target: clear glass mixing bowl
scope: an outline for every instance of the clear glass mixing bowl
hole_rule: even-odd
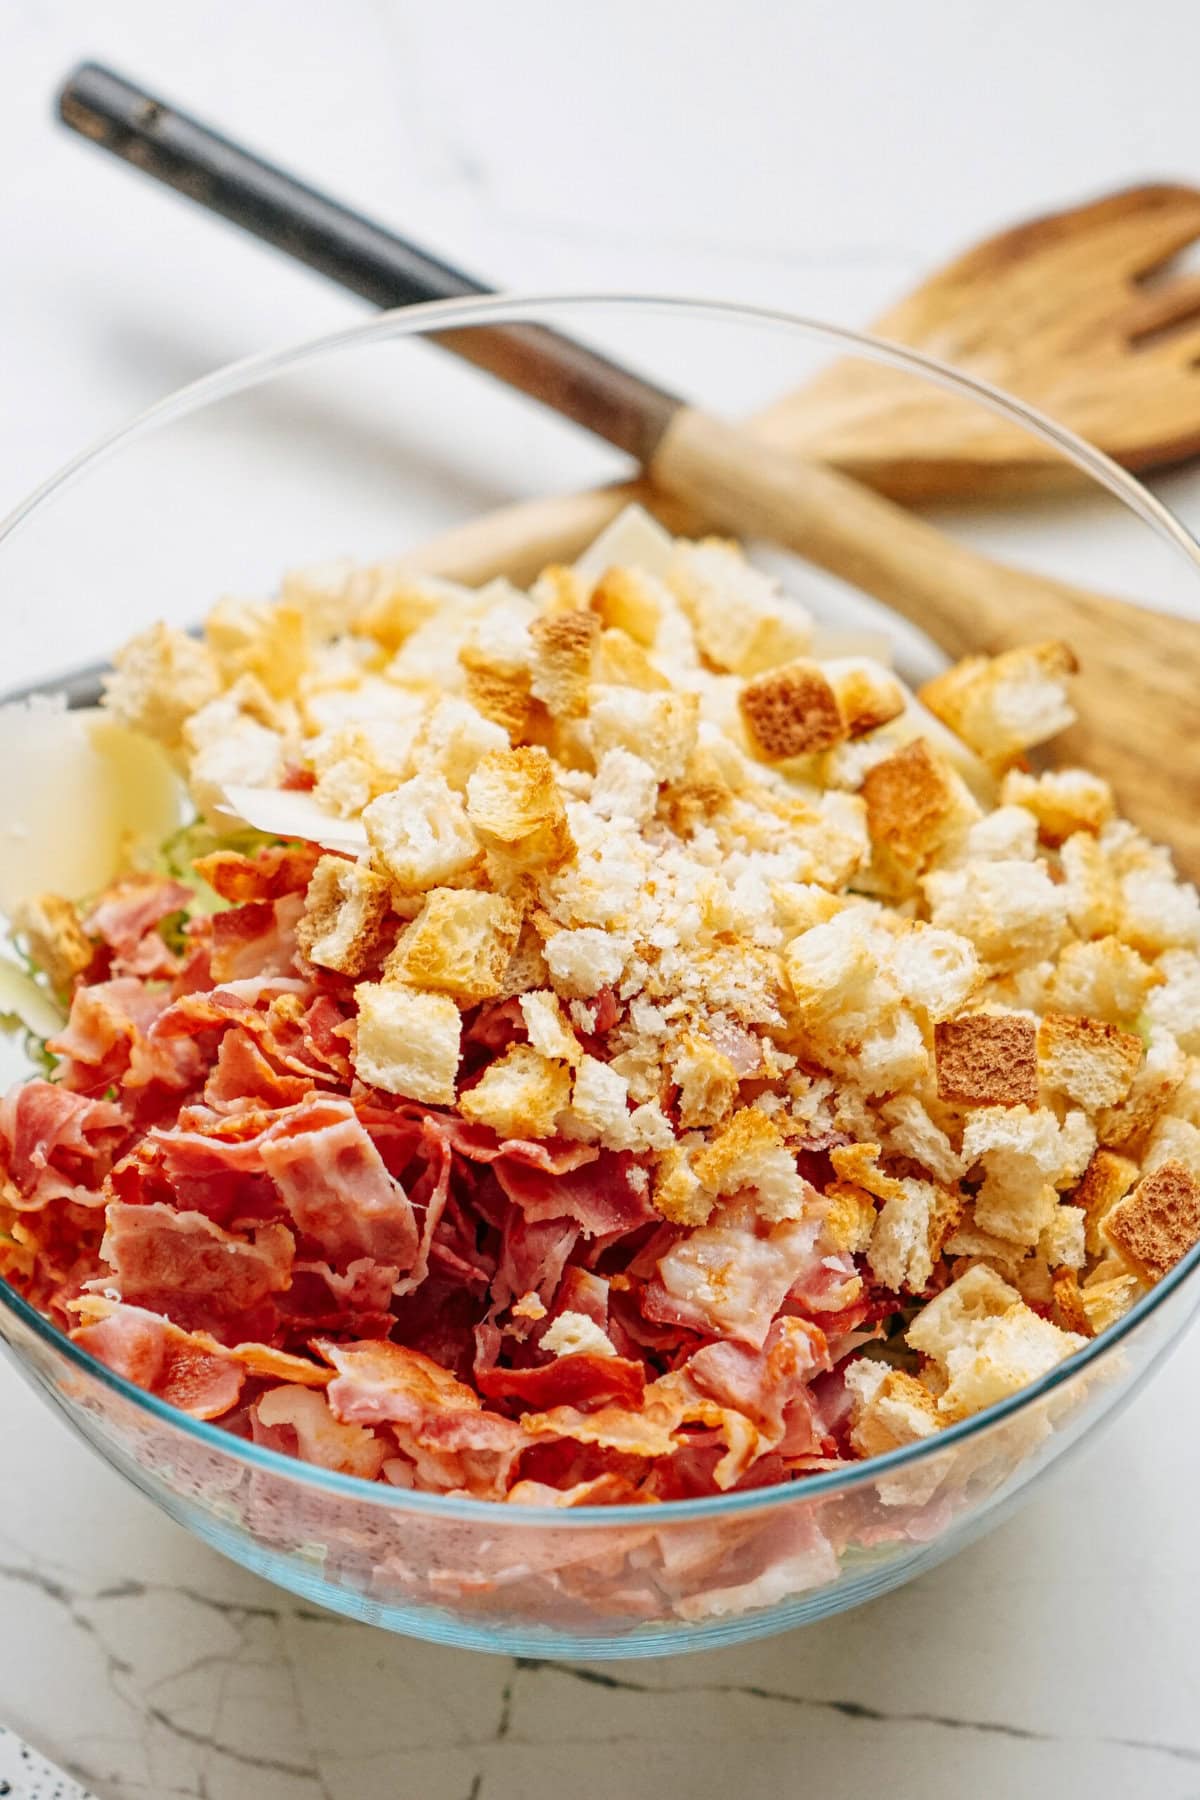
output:
[[[679,301],[584,297],[458,302],[393,314],[284,353],[251,359],[179,392],[72,463],[0,527],[5,688],[24,687],[98,658],[157,618],[192,624],[221,593],[269,594],[285,569],[348,555],[367,560],[401,552],[501,503],[623,479],[631,473],[617,454],[429,346],[429,334],[461,326],[537,321],[589,339],[712,411],[749,415],[847,356],[954,394],[965,430],[997,417],[1059,458],[1069,498],[946,511],[940,522],[954,534],[1031,568],[1182,612],[1200,603],[1200,550],[1158,501],[1096,453],[1016,403],[911,354],[840,330],[763,310]],[[1117,1326],[1026,1391],[914,1448],[790,1485],[667,1505],[541,1510],[412,1493],[308,1467],[182,1415],[99,1366],[0,1282],[0,1336],[23,1373],[84,1439],[168,1513],[233,1559],[317,1603],[400,1632],[505,1653],[594,1657],[661,1654],[767,1634],[852,1606],[917,1574],[996,1523],[1042,1473],[1128,1401],[1185,1328],[1200,1300],[1195,1250]],[[829,624],[891,628],[865,597],[764,546],[800,598]],[[935,666],[929,646],[904,626],[895,633],[901,666],[919,674]],[[20,758],[10,758],[5,784],[22,782]]]

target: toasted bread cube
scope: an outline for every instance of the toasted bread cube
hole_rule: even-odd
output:
[[[1094,941],[1067,943],[1060,956],[1046,994],[1047,1006],[1063,1013],[1098,1018],[1118,1025],[1139,1017],[1152,990],[1163,982],[1160,972],[1135,951],[1110,935]]]
[[[858,1359],[847,1367],[846,1384],[855,1398],[851,1429],[851,1443],[863,1458],[873,1457],[934,1435],[941,1426],[936,1400],[928,1388],[912,1376],[881,1361]]]
[[[1099,1228],[1110,1210],[1130,1189],[1139,1176],[1138,1163],[1109,1149],[1097,1148],[1090,1159],[1081,1181],[1071,1197],[1075,1205],[1085,1213],[1085,1246],[1089,1256],[1099,1256],[1103,1246]]]
[[[799,1218],[816,1195],[798,1172],[794,1153],[788,1149],[775,1123],[764,1113],[754,1107],[743,1107],[692,1159],[693,1170],[702,1184],[713,1193],[729,1195],[752,1190],[759,1215],[773,1222]]]
[[[924,1012],[930,1020],[936,1021],[958,1011],[983,979],[975,947],[966,938],[919,921],[912,921],[896,938],[889,965],[891,977],[908,1003]]]
[[[584,1054],[574,1029],[565,1017],[558,996],[551,990],[524,991],[520,996],[520,1005],[530,1044],[544,1056],[565,1061],[573,1067],[579,1066]]]
[[[693,1167],[687,1149],[681,1145],[675,1145],[661,1153],[656,1160],[652,1182],[651,1197],[653,1205],[663,1218],[674,1224],[689,1227],[703,1226],[708,1220],[717,1201],[714,1193],[704,1187]]]
[[[1083,1209],[1076,1205],[1061,1203],[1056,1206],[1052,1220],[1042,1233],[1037,1248],[1037,1253],[1051,1268],[1062,1267],[1079,1270],[1084,1267],[1087,1259],[1086,1244],[1086,1217]]]
[[[546,614],[534,620],[530,628],[533,650],[532,695],[545,704],[554,718],[578,717],[586,712],[593,651],[601,626],[595,614],[582,608]]]
[[[974,1348],[991,1321],[999,1317],[1020,1300],[1019,1293],[985,1265],[979,1264],[968,1270],[924,1307],[908,1327],[905,1337],[911,1346],[944,1367],[954,1352]]]
[[[659,782],[680,780],[696,747],[700,700],[695,693],[670,691],[654,692],[595,684],[590,690],[589,721],[593,754],[598,765],[609,750],[624,749],[646,762]]]
[[[354,623],[356,632],[374,639],[389,655],[394,655],[414,633],[444,613],[455,590],[435,579],[423,577],[401,567],[379,566],[361,572],[362,596],[356,611]]]
[[[68,992],[75,977],[88,968],[97,948],[85,933],[76,906],[63,896],[47,892],[22,902],[15,910],[12,923],[24,938],[32,961],[48,976],[52,986],[60,993]]]
[[[568,1122],[568,1135],[616,1149],[628,1148],[630,1135],[629,1084],[616,1070],[597,1058],[584,1054],[578,1059]]]
[[[1138,1297],[1140,1282],[1118,1259],[1113,1258],[1101,1263],[1088,1276],[1080,1290],[1080,1299],[1089,1320],[1093,1335],[1099,1335],[1125,1315]]]
[[[1053,882],[1046,867],[1040,862],[1001,861],[974,863],[960,869],[934,871],[923,879],[932,924],[967,937],[975,946],[982,960],[996,971],[1016,970],[1046,960],[1058,950],[1067,933],[1067,902],[1064,890]]]
[[[603,573],[591,592],[590,605],[605,627],[622,632],[644,649],[653,647],[665,608],[671,602],[660,582],[636,568],[613,565]]]
[[[1145,1010],[1150,1024],[1171,1032],[1185,1052],[1192,1055],[1200,1054],[1200,956],[1186,949],[1172,949],[1163,953],[1156,965],[1162,983],[1150,993]]]
[[[685,1129],[718,1125],[728,1117],[737,1094],[739,1078],[730,1059],[719,1051],[709,1038],[695,1032],[688,1032],[671,1059],[671,1074],[679,1089],[678,1103],[680,1124]]]
[[[362,983],[354,990],[357,1009],[357,1041],[352,1061],[362,1082],[387,1092],[435,1105],[453,1105],[461,1048],[461,1016],[455,1003],[445,995],[415,991],[396,983]]]
[[[503,726],[488,718],[466,699],[449,695],[437,703],[426,719],[416,746],[416,756],[422,765],[442,775],[450,786],[460,793],[465,792],[468,780],[481,759],[490,752],[509,749],[508,735]]]
[[[496,1061],[488,1066],[479,1082],[460,1096],[459,1111],[470,1121],[489,1126],[502,1138],[546,1139],[556,1134],[558,1115],[571,1105],[571,1073],[563,1063],[543,1057],[529,1044],[514,1044]]]
[[[1053,1270],[1052,1282],[1053,1322],[1062,1330],[1087,1338],[1095,1336],[1095,1330],[1081,1291],[1075,1267],[1059,1266]]]
[[[965,1418],[1030,1385],[1085,1344],[1084,1335],[1062,1330],[1021,1301],[1009,1308],[1001,1317],[990,1321],[973,1349],[960,1357],[952,1356],[947,1368],[949,1383],[937,1402],[939,1414],[949,1421]]]
[[[472,660],[468,651],[464,649],[458,658],[464,672],[465,697],[481,715],[501,727],[509,738],[519,742],[529,734],[536,707],[531,690],[531,676],[527,670],[498,671],[485,662]]]
[[[1096,1126],[1100,1141],[1108,1147],[1121,1148],[1145,1139],[1171,1106],[1187,1072],[1187,1060],[1170,1034],[1155,1030],[1151,1034],[1143,1059],[1125,1097],[1114,1106],[1105,1109],[1097,1115]]]
[[[310,962],[352,977],[359,977],[384,954],[390,910],[390,887],[386,878],[365,867],[337,856],[325,855],[317,863],[306,893],[304,909],[296,929],[297,945]]]
[[[1078,663],[1068,645],[1057,641],[1048,641],[1001,653],[996,657],[970,656],[920,688],[922,702],[985,760],[1001,765],[1012,761],[1025,750],[1048,740],[1073,722],[1075,715],[1068,698],[1068,678],[1078,670]]]
[[[602,630],[593,648],[592,659],[592,678],[595,685],[603,687],[626,687],[648,692],[662,692],[670,689],[671,681],[654,665],[645,649],[626,631],[610,627]]]
[[[1085,769],[1065,768],[1048,771],[1036,776],[1019,769],[1012,769],[1005,775],[1000,797],[1005,804],[1021,806],[1034,815],[1042,842],[1052,846],[1062,844],[1076,833],[1085,832],[1094,836],[1114,817],[1114,799],[1109,783]]]
[[[878,1214],[873,1200],[868,1194],[852,1185],[834,1182],[826,1187],[824,1195],[827,1207],[823,1231],[824,1238],[838,1250],[857,1256],[868,1249]]]
[[[871,659],[839,659],[820,664],[836,696],[848,739],[861,737],[902,716],[907,709],[908,697],[901,683],[889,670]]]
[[[436,888],[427,893],[422,910],[404,932],[387,964],[386,975],[416,988],[431,989],[449,994],[464,1007],[500,995],[509,962],[520,933],[522,911],[508,899],[485,891]]]
[[[945,758],[931,748],[924,738],[917,738],[867,770],[862,787],[868,830],[878,858],[885,870],[898,870],[902,875],[915,876],[937,858],[943,850],[980,817],[979,809],[962,779]]]
[[[1083,1106],[1090,1114],[1116,1105],[1126,1098],[1142,1060],[1144,1047],[1141,1038],[1102,1020],[1081,1018],[1054,1012],[1046,1014],[1038,1028],[1037,1047],[1041,1075],[1047,1086]]]
[[[544,955],[555,990],[571,998],[590,998],[618,981],[624,968],[629,945],[618,936],[598,927],[582,927],[552,933],[544,943]]]
[[[659,796],[659,782],[652,768],[642,758],[617,747],[605,752],[598,764],[589,802],[591,810],[599,816],[610,820],[625,819],[640,826],[654,816]]]
[[[848,734],[836,694],[819,664],[798,659],[761,673],[742,688],[737,702],[753,753],[762,761],[779,762],[824,751],[845,740]]]
[[[880,1283],[896,1292],[921,1293],[932,1278],[934,1258],[961,1215],[966,1203],[962,1196],[911,1176],[895,1183],[898,1190],[886,1199],[875,1220],[870,1239],[868,1258],[873,1274]]]
[[[523,747],[490,752],[480,761],[467,783],[467,816],[483,844],[525,869],[551,867],[564,861],[574,850],[562,796],[556,781],[553,762],[543,748]]]
[[[185,633],[159,622],[124,645],[114,658],[114,672],[104,680],[105,706],[124,724],[173,749],[179,747],[184,721],[218,696],[222,683],[216,659],[209,648]]]
[[[591,1316],[576,1311],[565,1310],[556,1317],[540,1339],[539,1349],[557,1356],[585,1354],[595,1356],[616,1356],[616,1350],[608,1336]]]
[[[460,798],[441,775],[426,772],[413,777],[368,804],[362,815],[369,842],[382,866],[397,888],[406,893],[418,893],[443,884],[467,871],[479,860],[480,845]]]
[[[310,659],[308,618],[303,608],[282,603],[245,602],[225,599],[212,608],[205,621],[205,639],[227,683],[246,673],[257,678],[275,698],[293,696]]]
[[[1102,1238],[1148,1281],[1159,1281],[1200,1239],[1200,1181],[1183,1163],[1170,1160],[1143,1177],[1132,1191],[1109,1210],[1100,1228]]]
[[[777,582],[749,563],[737,545],[711,538],[700,543],[678,545],[670,575],[672,587],[691,616],[699,646],[711,665],[749,677],[805,654],[812,637],[812,620],[798,603],[783,593]]]
[[[949,1103],[968,1106],[1036,1106],[1038,1095],[1037,1029],[1032,1019],[1019,1013],[975,1013],[940,1022],[935,1026],[935,1052],[939,1098]]]

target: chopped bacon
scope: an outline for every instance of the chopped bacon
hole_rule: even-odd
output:
[[[173,974],[179,963],[156,928],[168,917],[185,909],[194,897],[191,889],[176,881],[153,875],[129,875],[111,886],[82,921],[88,936],[101,939],[110,949],[113,974],[150,978]]]
[[[0,1168],[7,1178],[9,1203],[17,1210],[42,1207],[52,1199],[69,1196],[98,1205],[103,1197],[94,1191],[108,1168],[108,1152],[128,1130],[121,1108],[107,1101],[89,1098],[47,1081],[35,1078],[0,1098]]]
[[[179,1212],[161,1203],[135,1207],[116,1201],[108,1206],[107,1227],[101,1253],[113,1273],[102,1278],[105,1288],[115,1288],[123,1300],[156,1311],[168,1311],[189,1329],[208,1329],[225,1342],[256,1333],[251,1322],[274,1310],[264,1304],[290,1284],[294,1241],[285,1225],[269,1224],[253,1228],[253,1236],[243,1237],[227,1232],[199,1212]]]
[[[337,1266],[365,1257],[407,1271],[413,1267],[420,1243],[413,1207],[403,1187],[389,1173],[380,1154],[348,1100],[315,1097],[290,1110],[261,1138],[261,1162],[282,1198],[301,1239],[318,1245],[321,1253]]]
[[[106,1307],[102,1301],[91,1314],[91,1321],[72,1330],[72,1339],[117,1374],[200,1420],[216,1419],[229,1412],[238,1401],[246,1375],[239,1363],[220,1347],[209,1348],[165,1318],[136,1306],[125,1304]]]
[[[651,1320],[682,1325],[715,1337],[729,1337],[761,1349],[773,1321],[790,1291],[821,1267],[821,1253],[817,1248],[820,1226],[814,1217],[765,1227],[748,1208],[728,1206],[709,1224],[682,1236],[657,1261],[657,1279],[646,1286],[642,1306]]]
[[[254,1440],[309,1463],[369,1480],[377,1479],[391,1451],[387,1441],[359,1425],[341,1422],[334,1416],[324,1395],[305,1385],[284,1385],[272,1388],[260,1396],[250,1411]]]
[[[233,903],[278,900],[282,895],[304,893],[317,863],[323,853],[319,845],[307,843],[285,843],[265,846],[251,856],[228,850],[217,851],[197,859],[193,866],[198,874],[222,898]]]
[[[634,1410],[641,1406],[647,1384],[643,1364],[620,1357],[584,1352],[560,1356],[540,1365],[523,1368],[510,1368],[497,1365],[487,1368],[476,1367],[477,1386],[486,1397],[497,1401],[512,1400],[539,1411],[562,1405],[583,1409],[609,1404]]]
[[[277,900],[255,900],[216,914],[212,920],[210,969],[217,983],[264,975],[286,975],[292,968],[296,952],[295,929],[304,905],[302,894],[287,894]]]
[[[235,1027],[225,1031],[219,1044],[216,1061],[205,1083],[203,1100],[212,1108],[241,1111],[252,1105],[279,1108],[300,1102],[313,1092],[313,1078],[278,1072],[254,1040],[243,1028]]]
[[[613,1239],[641,1228],[658,1217],[648,1199],[648,1183],[629,1153],[604,1151],[596,1161],[557,1175],[502,1157],[495,1164],[496,1175],[506,1195],[531,1223],[562,1217],[573,1219],[586,1236]]]

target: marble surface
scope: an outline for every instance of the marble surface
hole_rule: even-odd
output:
[[[0,511],[83,441],[169,388],[237,354],[351,320],[355,304],[62,137],[48,119],[54,82],[79,55],[102,55],[501,283],[687,291],[763,301],[859,324],[930,260],[985,225],[1122,179],[1196,174],[1194,86],[1200,19],[1191,0],[1144,0],[1137,10],[1060,2],[775,7],[769,0],[566,8],[547,0],[434,8],[387,0],[342,0],[336,8],[266,0],[195,10],[115,0],[99,14],[80,0],[6,0],[0,61],[0,228]],[[859,1612],[781,1639],[677,1661],[559,1667],[476,1657],[390,1638],[310,1609],[220,1560],[112,1476],[0,1365],[0,1717],[106,1800],[547,1800],[562,1793],[636,1800],[789,1792],[1012,1795],[1200,1797],[1195,1609],[1200,1553],[1194,1522],[1200,1443],[1191,1427],[1200,1337],[1191,1338],[1133,1408],[1002,1529],[936,1572]],[[1200,479],[1185,475],[1165,489],[1191,524],[1200,524]]]

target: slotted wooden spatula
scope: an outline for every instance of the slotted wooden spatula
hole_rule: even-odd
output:
[[[1200,452],[1200,273],[1173,273],[1169,264],[1200,237],[1200,190],[1180,184],[1140,185],[1021,224],[984,240],[938,271],[872,323],[875,334],[920,350],[1030,402],[1129,468],[1143,471],[1179,462]],[[832,365],[807,386],[785,396],[755,422],[758,434],[783,449],[826,461],[896,498],[908,501],[1049,491],[1083,481],[1079,471],[1019,428],[977,405],[881,363],[847,360]]]

